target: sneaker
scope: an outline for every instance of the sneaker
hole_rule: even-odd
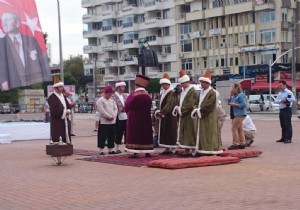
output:
[[[232,146],[228,147],[228,150],[236,150],[240,149],[239,146],[240,145],[230,145]]]
[[[245,149],[245,145],[238,145],[238,149]]]
[[[75,134],[71,134],[71,136],[77,136]]]

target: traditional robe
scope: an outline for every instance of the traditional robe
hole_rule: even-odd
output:
[[[67,109],[71,110],[71,107],[67,100],[65,96],[63,96],[63,94],[61,99],[59,98],[56,93],[54,93],[49,96],[48,101],[50,108],[50,116],[51,114],[50,122],[50,126],[51,138],[53,142],[59,142],[59,138],[62,137],[62,141],[66,143],[67,142],[69,141],[65,140],[68,138],[71,143],[70,129],[71,131],[71,122],[67,116],[66,113],[67,113]],[[61,100],[62,98],[65,102],[65,106]]]
[[[151,112],[151,108],[152,102],[151,98],[148,93],[144,88],[137,88],[134,92],[129,95],[126,101],[124,108],[127,114],[126,142],[126,146],[125,150],[129,152],[136,153],[154,153],[153,146]]]
[[[158,143],[160,147],[171,148],[176,148],[178,147],[177,142],[177,117],[172,115],[173,108],[177,105],[177,98],[175,92],[170,88],[164,92],[161,96],[160,100],[159,109],[156,113],[160,112],[162,116],[159,120],[159,122]]]
[[[182,91],[180,95],[179,110],[177,113],[179,116],[178,126],[177,133],[177,144],[178,144],[180,148],[191,149],[195,149],[196,143],[196,132],[197,122],[196,120],[191,118],[191,113],[193,110],[197,100],[197,94],[193,86],[190,85],[189,87]],[[174,108],[173,113],[173,115],[176,115],[174,111],[176,110]]]
[[[199,98],[200,116],[199,114],[200,119],[198,119],[197,139],[196,152],[204,154],[219,154],[223,152],[220,148],[220,144],[218,126],[217,104],[217,100],[216,93],[210,86],[209,88],[205,90],[203,89],[200,94]]]

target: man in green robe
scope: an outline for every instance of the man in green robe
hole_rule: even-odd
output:
[[[179,105],[174,107],[173,114],[175,116],[179,115],[178,127],[177,132],[177,143],[180,148],[186,149],[182,156],[190,156],[190,150],[194,151],[196,144],[196,130],[197,124],[196,126],[197,121],[191,118],[191,113],[193,110],[197,100],[197,94],[194,88],[190,83],[190,79],[188,75],[186,75],[184,71],[180,71],[180,77],[178,80],[182,87],[182,91],[180,95]]]
[[[172,149],[174,149],[178,147],[177,142],[177,120],[176,116],[173,116],[172,113],[173,108],[177,105],[177,98],[175,92],[170,86],[171,83],[169,79],[169,74],[165,73],[160,81],[160,82],[162,89],[162,93],[160,99],[159,108],[160,109],[155,112],[155,117],[160,119],[159,120],[159,124],[158,141],[159,146],[165,148],[165,150],[160,154],[165,155],[169,155],[173,154]]]
[[[204,77],[200,77],[199,80],[201,84],[202,88],[199,98],[198,108],[193,110],[192,115],[191,113],[192,118],[198,118],[198,122],[196,142],[196,151],[197,155],[214,155],[219,154],[223,152],[220,148],[219,134],[218,127],[217,105],[217,101],[216,92],[211,86],[211,82],[210,78]]]

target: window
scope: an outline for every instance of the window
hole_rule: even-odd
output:
[[[190,40],[182,40],[181,43],[181,52],[188,52],[192,51],[192,41]]]
[[[226,62],[225,55],[221,55],[221,67],[225,67],[226,66]]]
[[[202,58],[203,62],[203,67],[206,68],[207,68],[207,57],[204,57]]]
[[[220,60],[219,56],[215,56],[215,67],[219,67],[219,58]]]
[[[105,68],[100,68],[99,71],[100,69],[100,74],[105,75]]]
[[[207,38],[203,38],[201,39],[202,43],[202,49],[207,49]]]
[[[273,22],[275,21],[275,11],[273,10],[269,11],[262,11],[260,14],[260,23],[264,23]]]
[[[268,43],[275,42],[276,40],[276,32],[275,30],[277,29],[270,29],[268,30],[263,30],[260,32],[261,36],[261,43]]]
[[[272,63],[273,62],[276,60],[276,51],[264,51],[266,52],[261,52],[261,64],[268,64],[270,63],[270,59]]]
[[[255,31],[251,31],[250,34],[250,44],[252,44],[252,45],[256,43],[255,40],[256,40],[255,35]]]
[[[232,27],[233,25],[232,17],[234,16],[230,15],[229,14],[228,20],[229,24],[228,22],[229,27]]]
[[[134,19],[133,15],[128,15],[130,16],[124,16],[123,19],[123,28],[129,27],[133,26]]]
[[[170,34],[170,28],[169,27],[165,27],[163,28],[162,29],[162,36],[169,36]]]
[[[120,67],[120,75],[126,74],[125,73],[125,66],[121,66],[123,67]]]
[[[244,45],[244,33],[240,33],[239,36],[239,45],[242,46]]]
[[[163,10],[163,19],[167,19],[171,18],[170,11],[170,9],[165,9],[167,10]]]
[[[252,23],[255,23],[256,21],[256,19],[255,12],[252,12]]]
[[[256,54],[254,53],[252,53],[252,64],[256,64]]]
[[[193,69],[192,65],[193,67],[192,63],[192,59],[182,59],[182,67],[181,65],[182,68],[180,69],[185,70],[192,70]]]
[[[287,21],[287,8],[281,8],[281,15],[282,13],[281,17],[282,21]]]
[[[135,32],[126,32],[125,34],[124,32],[123,40],[123,44],[129,44],[133,43],[133,40],[138,40],[138,34]]]
[[[166,53],[171,53],[171,45],[167,45],[163,46],[163,52]]]
[[[191,33],[192,32],[192,28],[191,24],[181,24],[180,27],[180,33],[181,35]]]
[[[212,8],[222,7],[223,5],[223,0],[212,0]]]
[[[235,65],[238,66],[239,64],[239,60],[238,55],[235,55]]]
[[[229,65],[227,66],[233,66],[233,58],[231,53],[229,56],[228,54],[229,60],[228,58],[229,62]]]

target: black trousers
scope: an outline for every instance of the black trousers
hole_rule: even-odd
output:
[[[116,124],[100,124],[98,130],[98,147],[102,149],[105,147],[105,142],[107,139],[108,147],[109,148],[114,148],[115,136]]]
[[[117,116],[116,125],[116,136],[115,143],[117,144],[121,144],[122,142],[123,134],[124,136],[124,143],[126,143],[126,126],[127,120],[119,120]]]
[[[292,126],[291,122],[292,114],[292,109],[289,107],[281,109],[280,110],[279,115],[281,128],[282,130],[282,135],[281,139],[284,140],[292,140]]]

